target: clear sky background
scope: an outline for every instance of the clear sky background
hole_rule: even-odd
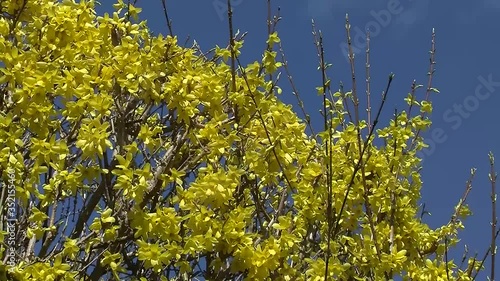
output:
[[[470,253],[477,251],[481,257],[489,247],[491,214],[488,151],[495,153],[498,160],[496,171],[500,171],[500,77],[500,0],[455,1],[401,0],[272,0],[273,13],[280,7],[281,20],[278,29],[294,80],[317,131],[322,125],[318,110],[321,106],[321,100],[314,89],[321,84],[321,75],[317,70],[318,62],[311,32],[311,19],[315,19],[317,27],[324,33],[326,60],[334,65],[329,73],[334,90],[342,80],[347,90],[351,88],[349,65],[340,46],[345,41],[345,14],[349,13],[353,37],[370,27],[372,35],[371,48],[372,97],[378,98],[385,87],[388,75],[393,72],[395,76],[381,123],[386,124],[394,109],[407,109],[404,100],[414,79],[426,86],[432,28],[436,29],[436,71],[433,84],[441,93],[432,95],[434,110],[432,117],[433,126],[424,136],[431,140],[429,151],[424,157],[422,200],[432,215],[425,220],[433,228],[448,222],[455,206],[463,193],[471,168],[478,168],[468,201],[474,214],[466,223],[466,230],[459,235],[464,239],[452,256],[456,260],[460,259],[464,244],[469,245]],[[203,50],[208,50],[217,45],[226,46],[228,41],[226,0],[182,0],[167,2],[174,32],[182,43],[188,38],[196,40]],[[247,33],[242,59],[246,63],[260,60],[267,36],[267,0],[233,0],[235,28]],[[142,19],[147,19],[150,29],[156,34],[169,34],[160,1],[139,1],[137,5],[143,8]],[[356,69],[360,97],[364,98],[364,51],[357,56]],[[298,113],[298,108],[284,75],[282,75],[283,101],[293,105]],[[99,13],[110,11],[111,1],[98,9]],[[364,50],[363,40],[359,40],[356,46]],[[486,280],[483,273],[478,280]],[[489,274],[489,258],[486,265]]]

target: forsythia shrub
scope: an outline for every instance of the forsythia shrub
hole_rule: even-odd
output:
[[[14,0],[1,2],[0,31],[0,92],[0,169],[5,186],[13,173],[17,207],[14,265],[7,262],[8,244],[3,241],[0,266],[3,276],[15,280],[163,280],[174,278],[185,280],[304,280],[325,280],[325,253],[331,252],[328,274],[330,280],[384,280],[399,276],[407,280],[452,280],[472,280],[452,261],[444,262],[445,242],[450,247],[457,242],[457,231],[463,227],[461,220],[468,213],[465,206],[449,224],[433,230],[420,220],[418,203],[422,181],[419,173],[420,161],[416,154],[425,145],[416,132],[429,127],[430,121],[419,112],[413,117],[403,110],[387,126],[376,131],[368,142],[358,140],[358,130],[367,131],[367,121],[356,124],[346,121],[345,93],[337,92],[328,106],[332,132],[324,131],[319,138],[305,134],[305,122],[276,96],[282,91],[267,77],[281,67],[272,48],[265,51],[262,60],[233,70],[230,65],[233,54],[237,57],[243,42],[236,40],[233,49],[217,47],[213,60],[201,55],[194,48],[180,47],[175,36],[152,36],[145,22],[137,21],[140,8],[118,1],[112,15],[96,16],[94,1]],[[430,111],[430,104],[420,103],[410,95],[407,103],[423,111]],[[280,40],[274,32],[268,42],[271,46]],[[478,270],[479,264],[471,259],[470,270]],[[386,141],[383,146],[373,144],[373,138]],[[7,241],[7,232],[3,231],[0,240]],[[364,162],[361,169],[355,168],[359,161]]]

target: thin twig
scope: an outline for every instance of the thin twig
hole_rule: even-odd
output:
[[[391,73],[389,76],[388,83],[384,92],[383,91],[382,100],[375,119],[373,123],[372,131],[369,134],[365,141],[365,144],[361,153],[359,157],[363,157],[365,151],[368,146],[368,143],[375,128],[378,123],[379,118],[382,110],[384,106],[389,89],[393,79],[394,75]],[[333,237],[335,237],[339,230],[340,220],[345,207],[348,196],[352,187],[354,183],[354,179],[356,174],[359,170],[361,166],[361,159],[359,159],[357,164],[355,167],[349,183],[347,189],[339,214],[337,217],[337,219]]]
[[[316,135],[313,128],[311,123],[310,116],[306,111],[304,107],[304,104],[300,96],[299,92],[294,83],[290,72],[288,67],[288,63],[285,56],[284,50],[283,50],[281,42],[279,42],[279,49],[281,54],[283,66],[288,79],[290,84],[292,88],[292,94],[296,97],[298,105],[302,112],[305,118],[305,121],[311,133],[311,135],[315,136]]]
[[[447,280],[449,281],[450,279],[449,273],[448,256],[448,237],[445,237],[445,254],[444,252],[445,260],[445,265]]]
[[[480,269],[481,269],[486,260],[489,255],[491,251],[493,251],[491,244],[488,249],[485,253],[481,262],[478,267]],[[498,237],[500,233],[500,227],[496,232],[494,238],[495,242]],[[473,266],[470,268],[469,269],[468,276],[470,277],[472,276],[472,272]],[[474,281],[479,273],[479,271],[476,271],[474,277],[471,279]],[[477,253],[476,256],[474,258],[476,261]],[[493,280],[492,278],[491,280]]]
[[[161,0],[162,2],[163,10],[165,18],[167,22],[167,24],[169,31],[170,36],[173,37],[173,31],[171,21],[168,14],[166,0]]]
[[[491,234],[491,267],[490,280],[495,281],[495,265],[496,249],[497,251],[496,244],[496,234],[495,236],[497,222],[496,209],[496,181],[497,175],[495,171],[494,164],[494,156],[490,151],[489,155],[490,165],[490,170],[489,177],[491,184],[491,197],[492,211]]]
[[[326,169],[327,171],[326,175],[327,179],[327,215],[326,213],[327,221],[327,249],[325,253],[325,280],[328,280],[329,266],[329,260],[331,253],[331,232],[333,224],[332,212],[332,179],[331,181],[332,173],[332,158],[330,154],[329,155],[330,150],[329,148],[332,134],[331,131],[332,128],[328,126],[327,100],[326,96],[326,92],[328,87],[327,83],[326,70],[326,65],[324,59],[324,55],[323,38],[320,30],[319,35],[319,48],[320,66],[322,78],[323,96],[323,108],[324,130],[329,132],[328,136],[328,140],[325,140],[325,148],[326,156],[328,160]]]
[[[352,91],[351,91],[354,108],[354,118],[355,118],[354,122],[357,134],[358,148],[360,153],[366,149],[362,147],[362,140],[359,123],[360,122],[359,109],[359,100],[357,94],[357,90],[356,83],[354,53],[352,49],[352,43],[350,31],[350,27],[348,15],[346,13],[346,32],[348,44],[349,52],[349,58],[351,71],[352,87]],[[361,154],[359,165],[363,166],[363,158]]]
[[[468,247],[466,244],[464,247],[464,252],[462,256],[461,262],[459,268],[460,269],[462,269],[465,262],[467,258],[468,252]]]
[[[366,65],[365,63],[366,71],[366,86],[367,106],[367,117],[368,127],[369,133],[372,129],[371,118],[371,114],[370,87],[370,66],[371,68],[370,61],[370,34],[368,30],[366,40],[367,44],[366,49]]]
[[[471,175],[469,179],[468,179],[466,183],[466,187],[465,191],[460,200],[448,224],[454,224],[458,218],[458,216],[461,210],[467,199],[469,194],[472,189],[472,182],[475,175],[476,169],[474,168],[472,169],[471,170]]]
[[[266,134],[267,139],[271,147],[271,150],[277,162],[279,167],[283,174],[283,178],[284,178],[289,188],[293,190],[293,185],[294,186],[287,175],[283,165],[279,158],[276,150],[276,146],[273,142],[270,134],[270,130],[269,130],[262,113],[260,109],[254,93],[251,88],[249,80],[244,68],[243,68],[239,58],[235,58],[241,70],[241,75],[245,82],[250,97],[255,105],[258,118],[261,122],[263,127]],[[281,199],[278,209],[275,213],[274,222],[277,218],[281,212],[284,206],[284,201]],[[269,90],[269,93],[272,93],[279,78],[279,74],[276,81],[277,82],[273,82],[273,83]],[[276,141],[280,146],[282,142],[278,139]],[[272,122],[274,123],[274,119],[271,115]],[[270,222],[269,227],[273,226]]]
[[[436,50],[435,45],[435,31],[433,28],[432,33],[431,46],[431,50],[429,51],[430,55],[430,59],[429,72],[427,73],[428,77],[428,81],[427,86],[425,100],[427,103],[429,100],[429,95],[431,91],[433,91],[432,85],[433,75],[435,71],[435,67],[434,67],[436,63],[435,60],[435,54]],[[411,151],[413,149],[417,142],[416,142],[421,132],[421,129],[418,129],[413,140],[413,142],[411,146]],[[423,119],[425,115],[425,112],[421,112],[421,118]],[[418,86],[416,87],[412,87],[412,90],[418,88]]]
[[[348,185],[341,207],[340,211],[336,217],[336,221],[334,231],[332,236],[334,240],[340,229],[340,221],[342,217],[347,201],[350,192],[354,183],[355,176],[362,166],[363,161],[363,157],[370,141],[371,136],[377,124],[382,110],[385,104],[386,98],[391,84],[394,77],[395,76],[391,73],[389,77],[386,89],[382,94],[382,100],[375,119],[373,125],[372,129],[365,140],[363,145],[361,145],[360,140],[361,138],[359,130],[359,116],[356,111],[356,125],[358,132],[358,144],[360,151],[358,162],[357,162]],[[355,85],[354,68],[354,64],[353,60],[354,56],[351,44],[350,35],[350,27],[348,22],[348,18],[346,15],[346,26],[348,39],[349,51],[349,56],[351,60],[351,73],[353,76],[353,88]],[[357,105],[359,102],[357,98],[354,93],[355,112],[357,109]],[[353,93],[356,91],[353,89]]]
[[[232,77],[231,92],[236,92],[236,68],[235,63],[236,65],[235,45],[234,34],[233,29],[232,14],[231,0],[227,1],[228,16],[229,34],[229,38],[231,57],[231,75]]]

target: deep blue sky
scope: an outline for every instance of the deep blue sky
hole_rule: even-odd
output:
[[[492,150],[500,161],[500,133],[498,123],[500,119],[500,66],[500,0],[455,1],[451,3],[442,1],[419,0],[308,0],[272,0],[273,12],[280,6],[282,19],[278,29],[294,80],[316,127],[320,128],[321,121],[317,112],[321,105],[321,99],[316,95],[315,87],[320,85],[320,73],[316,70],[318,62],[311,34],[311,19],[315,19],[317,27],[323,31],[328,62],[334,64],[330,74],[334,90],[342,79],[347,90],[351,87],[349,66],[340,46],[345,40],[345,14],[349,13],[353,35],[371,25],[372,31],[371,50],[372,96],[379,97],[391,72],[396,75],[386,108],[385,122],[395,108],[407,109],[403,99],[407,94],[413,79],[426,86],[432,28],[436,29],[436,71],[433,85],[442,92],[432,97],[434,108],[432,129],[423,136],[432,137],[432,130],[439,130],[443,136],[440,143],[431,146],[432,153],[426,154],[422,172],[424,181],[423,199],[432,215],[427,221],[433,228],[447,223],[455,205],[463,193],[470,169],[474,167],[478,169],[469,200],[474,216],[466,221],[466,231],[461,233],[464,242],[468,244],[471,253],[478,251],[481,257],[487,248],[490,238],[490,185],[488,179],[489,164],[487,153]],[[207,50],[217,45],[226,46],[228,37],[225,4],[226,0],[183,0],[179,1],[167,1],[174,32],[182,43],[189,36],[197,41],[203,50]],[[243,60],[247,62],[260,60],[267,34],[266,20],[267,0],[234,0],[234,26],[243,32],[248,31],[243,51]],[[147,19],[153,33],[169,34],[160,1],[139,1],[138,5],[143,8],[142,19]],[[364,92],[364,56],[363,51],[358,57],[356,65],[360,93]],[[283,75],[281,84],[284,90],[282,100],[287,103],[296,104]],[[476,89],[488,76],[497,84]],[[377,15],[389,14],[390,18],[377,19]],[[461,104],[464,109],[463,116],[456,110]],[[361,42],[358,47],[364,48]]]

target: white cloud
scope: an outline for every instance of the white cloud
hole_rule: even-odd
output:
[[[403,11],[401,15],[399,16],[398,21],[400,23],[402,23],[406,25],[410,25],[414,24],[417,20],[417,16],[418,17],[416,9],[410,9],[412,10],[407,10]]]
[[[429,12],[430,0],[420,0],[415,2],[410,0],[411,1],[406,1],[402,2],[403,7],[403,11],[398,17],[396,21],[399,24],[412,25],[424,21],[427,17]]]
[[[334,2],[334,7],[337,8],[362,9],[371,9],[379,7],[386,6],[389,0],[372,0],[368,1],[360,0],[330,0],[328,1]],[[399,0],[402,1],[408,1],[406,0]]]
[[[497,9],[500,9],[500,0],[485,0],[477,2],[469,2],[465,5],[458,7],[454,7],[454,13],[456,18],[460,23],[465,24],[475,24],[485,14],[492,13],[492,12],[496,15],[498,13]]]
[[[482,10],[477,8],[473,9],[472,8],[467,10],[462,10],[458,11],[455,13],[457,18],[460,23],[465,24],[471,24],[476,22],[476,20],[481,13],[482,15]]]
[[[368,11],[372,9],[375,9],[386,6],[388,0],[372,0],[368,1],[360,0],[300,0],[306,2],[307,2],[307,17],[319,20],[329,20],[333,19],[334,11],[336,15],[345,15],[346,12],[352,13],[354,12],[358,12],[361,10]],[[406,0],[400,0],[403,1],[408,1]]]
[[[497,13],[496,9],[500,9],[500,0],[484,0],[481,2],[473,2],[466,4],[468,5],[463,5],[454,9],[455,11],[454,13],[458,21],[463,24],[475,24],[480,17],[489,12]]]
[[[500,0],[484,0],[484,4],[486,8],[495,8],[500,9]]]
[[[391,24],[390,28],[390,32],[393,36],[398,37],[402,37],[407,36],[412,28],[416,27],[419,23],[423,23],[428,18],[430,9],[430,0],[422,0],[414,1],[410,0],[408,1],[401,1],[401,6],[403,9],[401,13],[395,17],[394,24]]]
[[[307,0],[308,4],[308,16],[314,19],[322,20],[326,19],[330,19],[333,18],[333,7],[334,5],[333,0]]]

